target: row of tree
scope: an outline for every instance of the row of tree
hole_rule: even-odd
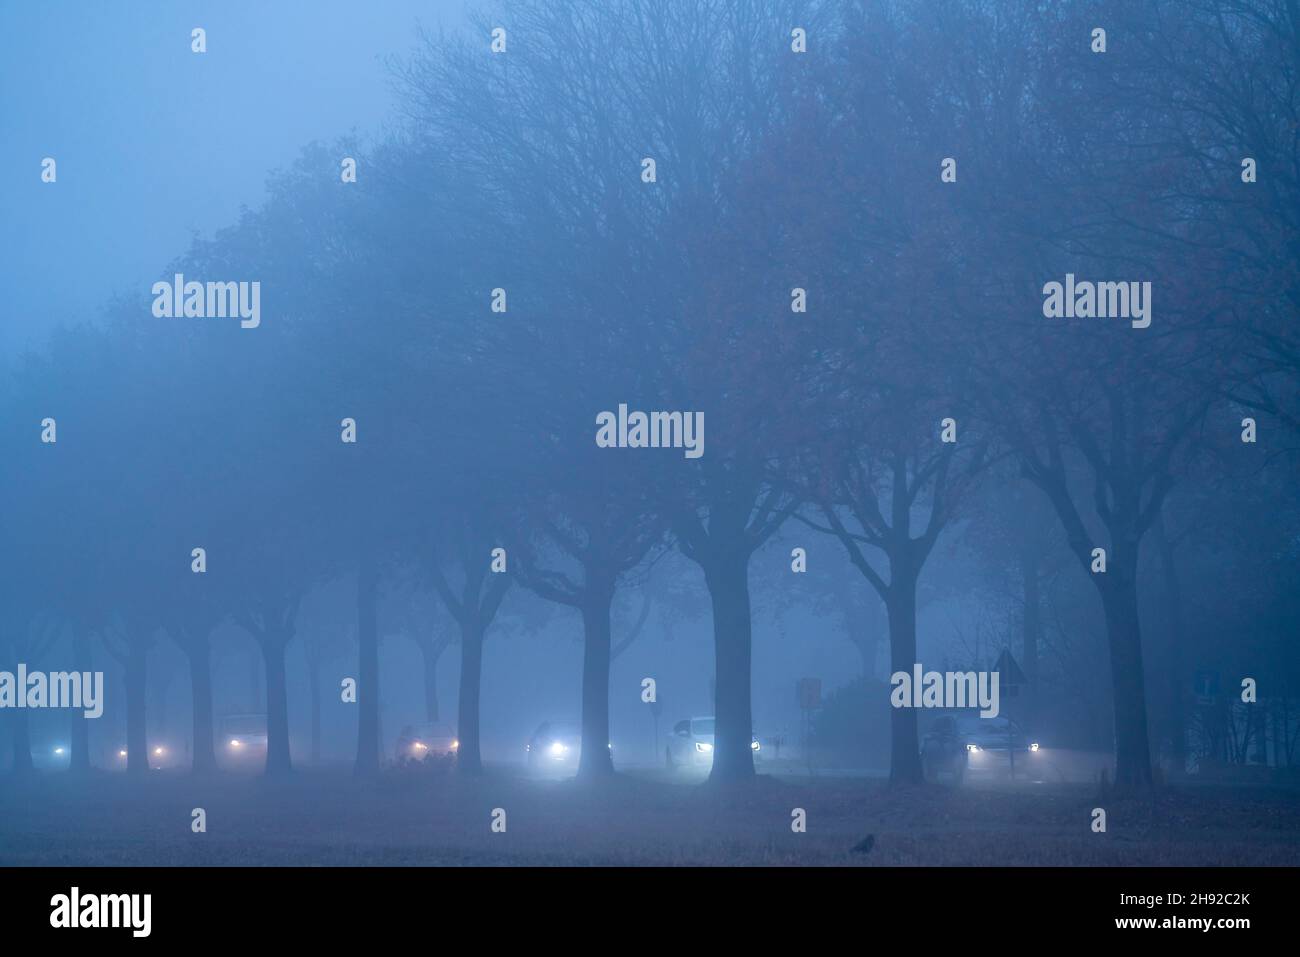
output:
[[[716,660],[716,779],[752,777],[750,557],[792,521],[832,537],[887,610],[891,671],[917,662],[917,586],[944,530],[989,508],[989,489],[1023,478],[1054,517],[1104,611],[1119,784],[1152,783],[1138,559],[1175,488],[1252,467],[1293,468],[1300,254],[1295,124],[1300,15],[1287,0],[842,2],[807,0],[516,0],[463,35],[430,37],[396,66],[405,122],[383,142],[316,145],[272,182],[267,203],[181,258],[167,274],[262,282],[263,324],[251,332],[228,320],[153,319],[143,295],[113,303],[107,321],[60,333],[43,352],[8,362],[3,387],[4,618],[9,657],[20,660],[55,622],[101,642],[126,668],[130,767],[143,771],[145,660],[159,634],[175,639],[193,665],[196,769],[211,766],[210,634],[231,619],[256,639],[265,660],[271,772],[289,770],[285,660],[303,598],[324,581],[356,582],[360,773],[379,768],[379,594],[410,580],[436,593],[458,627],[460,769],[478,770],[481,644],[513,584],[581,612],[583,649],[583,775],[607,775],[612,603],[667,548],[697,565],[711,600]],[[1143,330],[1111,319],[1044,319],[1043,284],[1065,277],[1152,283],[1153,322]],[[596,447],[595,416],[624,402],[632,408],[704,412],[706,453]],[[919,780],[916,714],[893,710],[891,780]],[[504,23],[507,50],[492,53],[487,37]],[[45,418],[57,420],[58,443],[39,441]],[[342,157],[357,159],[357,182],[339,177]],[[1243,418],[1257,419],[1258,443],[1242,442]]]

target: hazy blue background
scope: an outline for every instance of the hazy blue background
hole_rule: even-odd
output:
[[[265,199],[268,172],[288,165],[306,144],[354,132],[369,140],[379,135],[398,105],[386,59],[409,53],[419,31],[464,27],[470,0],[389,0],[371,5],[339,1],[148,2],[0,4],[0,221],[2,225],[0,353],[39,348],[54,327],[93,319],[115,294],[141,296],[198,234],[207,237]],[[546,641],[497,637],[485,646],[484,700],[512,700],[517,708],[484,708],[485,747],[511,751],[541,719],[577,718],[581,663],[581,623],[577,615],[557,608]],[[650,725],[638,698],[640,677],[653,672],[677,688],[661,721],[661,732],[683,715],[709,713],[713,659],[707,612],[666,646],[651,631],[614,664],[613,712],[620,739],[649,751]],[[755,709],[764,733],[797,729],[794,679],[805,673],[828,675],[827,690],[860,670],[859,656],[839,632],[839,620],[825,624],[799,614],[790,632],[770,617],[755,623],[755,642],[767,648],[757,659]],[[389,748],[400,725],[420,717],[422,693],[416,650],[403,639],[387,639],[383,656],[383,744]],[[187,722],[183,670],[176,650],[161,644],[155,649],[151,728]],[[219,710],[262,709],[256,648],[248,641],[248,663],[238,657],[215,660]],[[353,716],[337,708],[326,711],[327,751],[346,756],[356,740]],[[455,721],[457,647],[443,657],[439,683],[445,718]],[[304,732],[301,679],[292,667],[294,732]],[[207,53],[192,53],[190,31],[198,25],[207,30]],[[57,186],[41,182],[41,159],[57,160]],[[819,541],[818,556],[838,557],[838,545]],[[782,569],[788,560],[776,547],[767,561]],[[624,602],[620,622],[635,615],[635,602]],[[120,726],[124,716],[114,707],[106,725]],[[701,612],[708,606],[702,586],[697,583]],[[539,668],[556,680],[536,682]]]
[[[1097,59],[1084,42],[1099,8],[1091,0],[1049,5],[992,0],[951,3],[827,0],[812,53],[789,53],[788,25],[807,21],[795,0],[513,0],[501,16],[520,45],[493,57],[481,22],[467,41],[420,48],[399,96],[391,64],[416,50],[419,29],[460,31],[482,0],[183,3],[0,3],[0,604],[0,660],[66,666],[69,643],[29,656],[41,616],[57,612],[85,639],[129,596],[168,613],[198,611],[157,570],[202,525],[227,551],[211,592],[236,610],[306,568],[313,601],[288,649],[288,729],[299,748],[308,727],[306,639],[358,621],[356,571],[375,554],[398,556],[379,603],[381,745],[424,711],[420,654],[403,632],[398,572],[446,560],[449,524],[484,513],[541,537],[556,495],[575,513],[602,501],[615,517],[580,518],[604,534],[658,510],[679,538],[707,513],[748,515],[766,486],[795,497],[863,493],[823,488],[828,461],[857,456],[880,496],[889,476],[923,514],[935,425],[951,413],[997,466],[975,472],[916,584],[916,648],[909,650],[912,600],[890,599],[901,665],[987,667],[1000,649],[1040,649],[1052,706],[1038,730],[1054,745],[1109,748],[1108,702],[1150,699],[1159,739],[1182,742],[1194,674],[1296,674],[1294,438],[1283,401],[1257,448],[1239,441],[1240,401],[1262,414],[1295,392],[1295,369],[1252,358],[1295,318],[1278,304],[1299,301],[1285,178],[1242,184],[1235,155],[1212,181],[1200,164],[1234,138],[1187,105],[1218,95],[1234,124],[1277,131],[1277,142],[1251,144],[1263,170],[1294,169],[1294,68],[1268,31],[1217,69],[1254,85],[1226,92],[1192,82],[1223,31],[1208,19],[1189,35],[1149,30],[1151,0],[1106,4],[1115,35],[1141,39]],[[839,711],[852,743],[886,732],[883,682],[893,667],[884,606],[836,539],[791,518],[756,551],[738,534],[718,554],[747,575],[743,669],[754,696],[742,715],[763,738],[797,730],[796,679],[813,675],[844,702],[880,701],[879,720]],[[713,711],[714,624],[706,578],[687,545],[619,587],[612,612],[616,643],[650,596],[644,633],[610,667],[611,738],[621,761],[656,761],[640,679],[660,681],[661,726]],[[485,643],[481,712],[486,754],[515,756],[538,722],[578,717],[583,666],[581,616],[513,587]],[[259,333],[152,317],[149,288],[194,241],[240,223],[186,262],[266,283],[266,325]],[[1160,280],[1152,336],[1044,324],[1037,291],[1067,273],[1108,275],[1126,257]],[[630,399],[709,413],[707,469],[677,472],[668,459],[595,453],[593,415]],[[1088,541],[1136,542],[1145,531],[1103,529],[1107,487],[1131,490],[1128,460],[1159,461],[1135,488],[1173,482],[1160,533],[1098,580],[1054,513],[1071,493]],[[213,654],[215,712],[261,710],[267,694],[261,651],[244,628],[223,620]],[[148,650],[148,733],[186,739],[186,656],[166,640]],[[1110,470],[1073,451],[1048,500],[1022,474],[1064,435],[1095,434],[1097,447],[1131,449]],[[113,690],[91,746],[115,755],[124,731],[122,676],[102,642],[91,647]],[[342,189],[334,150],[317,150],[268,197],[268,174],[351,133],[365,172]],[[26,361],[6,361],[56,328],[91,321],[118,294],[130,297],[110,328],[69,337]],[[347,762],[358,738],[355,707],[328,702],[325,757]],[[364,421],[366,458],[344,465],[333,431],[343,413]],[[1121,572],[1143,599],[1106,618],[1095,583]],[[456,713],[458,646],[437,667],[443,721]],[[32,718],[36,751],[50,755],[68,730],[64,714]],[[1112,696],[1111,637],[1146,656]],[[817,291],[807,319],[785,311],[794,282]],[[1240,272],[1243,236],[1266,247],[1253,278]],[[352,644],[326,670],[330,690],[357,666]],[[1234,304],[1241,326],[1221,331],[1200,310]],[[419,633],[451,634],[449,616],[412,614]],[[57,413],[62,434],[55,459],[36,427]],[[487,292],[510,285],[510,318],[488,312]],[[961,155],[961,182],[942,184],[938,161]],[[647,151],[661,159],[653,190],[638,175]],[[1129,142],[1133,129],[1174,131],[1169,142]],[[845,390],[823,388],[827,368],[851,370]],[[1213,361],[1189,375],[1182,341]],[[58,185],[40,182],[43,156],[58,160]],[[807,575],[791,573],[792,547],[808,549]],[[190,52],[193,27],[206,29],[207,53]],[[1151,241],[1157,214],[1178,241]],[[135,638],[172,629],[142,617]],[[1190,225],[1178,189],[1200,198]],[[498,531],[484,524],[465,536],[486,543]]]
[[[282,0],[68,2],[22,4],[6,0],[0,4],[0,227],[3,231],[0,284],[5,299],[0,316],[0,350],[31,346],[60,321],[74,322],[94,313],[116,292],[141,293],[196,234],[206,235],[235,220],[241,205],[255,206],[262,200],[267,171],[286,165],[311,140],[329,140],[349,131],[374,134],[394,105],[384,58],[410,49],[416,28],[454,27],[464,21],[464,0],[386,0],[381,4]],[[58,161],[57,189],[40,182],[40,162],[47,155]],[[209,52],[198,56],[190,51],[190,30],[205,27]]]

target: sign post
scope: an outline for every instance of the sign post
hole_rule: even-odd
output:
[[[797,685],[797,699],[801,712],[801,729],[802,745],[809,775],[812,776],[812,761],[810,747],[811,719],[813,711],[821,707],[821,682],[820,678],[806,677],[798,680]]]

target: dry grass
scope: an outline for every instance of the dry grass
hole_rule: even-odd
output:
[[[930,787],[898,792],[869,779],[759,777],[751,786],[723,789],[649,773],[624,775],[597,785],[531,780],[501,769],[478,779],[392,772],[366,783],[341,772],[300,773],[286,782],[236,776],[205,780],[161,772],[138,784],[108,773],[79,784],[61,775],[0,782],[0,863],[88,865],[365,864],[438,865],[1295,865],[1300,862],[1300,805],[1296,792],[1262,787],[1174,787],[1144,799],[1107,799],[1108,833],[1092,834],[1090,810],[1098,804],[1095,787],[1063,785]],[[193,807],[207,810],[208,832],[200,835],[189,830]],[[489,823],[495,806],[507,810],[507,833],[492,834]],[[808,833],[791,833],[791,809],[807,810]],[[869,833],[875,844],[865,856],[850,849]]]

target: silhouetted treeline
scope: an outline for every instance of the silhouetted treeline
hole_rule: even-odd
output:
[[[196,770],[212,766],[211,633],[231,620],[255,639],[265,662],[270,772],[290,770],[285,663],[303,599],[327,583],[355,588],[360,774],[380,765],[378,608],[416,590],[445,606],[461,649],[457,721],[462,771],[478,770],[480,709],[481,647],[510,588],[578,610],[583,627],[583,776],[608,774],[611,608],[669,550],[685,558],[709,591],[716,657],[716,779],[751,777],[753,556],[778,535],[831,546],[844,574],[825,591],[852,630],[879,597],[890,672],[917,663],[917,616],[939,545],[973,554],[981,593],[1030,675],[1036,713],[1107,699],[1120,785],[1149,786],[1153,751],[1184,760],[1196,670],[1259,679],[1261,699],[1296,702],[1299,520],[1296,498],[1300,196],[1296,131],[1300,14],[1287,0],[996,0],[816,2],[812,0],[511,0],[463,35],[427,37],[393,64],[405,105],[398,129],[382,142],[315,144],[273,182],[269,201],[161,271],[200,281],[260,281],[261,320],[153,317],[145,289],[1,368],[1,663],[38,658],[64,642],[70,663],[92,638],[125,669],[130,769],[144,771],[147,663],[155,641],[175,641],[191,666]],[[703,413],[702,450],[599,447],[596,416],[620,408]],[[1148,288],[1144,317],[1047,316],[1047,284],[1079,281]],[[890,710],[891,779],[920,780],[915,710]],[[16,768],[29,764],[23,716],[11,716]],[[57,444],[40,441],[45,418],[57,420]],[[490,49],[495,26],[507,28],[505,52]],[[340,178],[343,158],[356,159],[356,182]],[[193,548],[206,549],[206,572],[192,571]],[[1289,764],[1295,732],[1281,719]]]

